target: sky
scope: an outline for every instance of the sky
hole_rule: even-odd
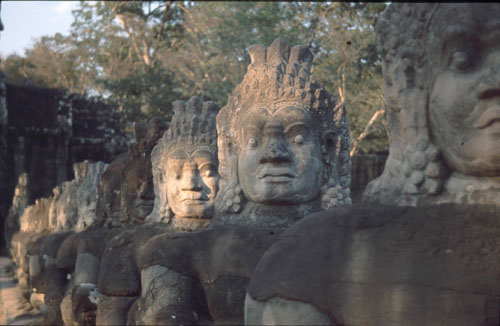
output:
[[[4,31],[0,32],[0,56],[5,57],[15,52],[19,55],[23,55],[25,49],[30,47],[33,43],[33,39],[45,35],[53,35],[58,32],[64,35],[68,35],[73,18],[71,11],[78,6],[78,1],[7,1],[3,0],[1,3],[1,17],[4,27]]]

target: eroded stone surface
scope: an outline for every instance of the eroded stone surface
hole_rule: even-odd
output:
[[[251,63],[242,83],[236,87],[226,106],[217,116],[218,145],[221,182],[221,189],[215,200],[214,224],[209,229],[193,233],[162,234],[151,238],[142,248],[139,255],[142,280],[142,295],[129,312],[129,322],[136,323],[143,322],[163,324],[176,323],[177,317],[182,323],[191,324],[207,322],[237,324],[243,323],[243,305],[246,288],[254,267],[261,255],[287,226],[310,212],[350,203],[348,188],[350,183],[350,171],[349,145],[344,108],[335,106],[333,97],[310,79],[312,55],[306,46],[291,47],[282,39],[277,39],[267,48],[259,44],[249,48]],[[169,202],[168,191],[163,191]],[[159,296],[163,300],[153,300]]]
[[[169,128],[153,151],[152,156],[155,197],[155,207],[149,219],[153,221],[164,221],[180,228],[185,224],[188,229],[193,227],[197,223],[201,223],[201,227],[205,227],[207,222],[212,218],[214,206],[214,200],[218,190],[219,176],[217,170],[218,165],[217,154],[217,134],[215,126],[215,118],[220,108],[215,102],[203,102],[197,97],[192,97],[188,102],[180,101],[174,101],[174,114]]]
[[[67,183],[56,203],[56,212],[57,220],[55,230],[58,231],[73,230],[77,232],[82,231],[94,223],[97,218],[95,211],[97,199],[97,187],[99,184],[102,173],[106,170],[107,164],[100,162],[92,163],[85,161],[74,165],[75,175],[75,179]]]
[[[5,75],[0,76],[0,144],[1,149],[0,162],[0,218],[3,224],[12,201],[17,180],[25,172],[30,180],[28,187],[28,204],[33,204],[37,198],[50,196],[55,186],[73,178],[72,164],[86,160],[110,162],[118,153],[126,149],[128,144],[123,132],[121,116],[113,107],[96,98],[92,98],[82,95],[69,94],[65,91],[8,84],[5,84]]]
[[[192,97],[188,102],[178,101],[174,102],[174,115],[169,127],[151,154],[154,189],[154,210],[146,219],[142,219],[143,226],[130,226],[108,241],[102,257],[99,274],[98,289],[109,301],[111,306],[105,311],[98,308],[97,321],[105,323],[115,322],[126,323],[127,313],[121,305],[121,301],[112,301],[117,297],[133,297],[141,295],[141,273],[136,261],[143,255],[140,251],[145,242],[155,235],[166,232],[203,229],[207,227],[213,214],[214,199],[218,189],[217,156],[217,135],[215,125],[215,118],[220,106],[213,102],[203,102],[197,97]],[[134,186],[137,199],[145,200],[146,189]],[[141,301],[131,307],[132,312],[141,308]],[[122,188],[122,199],[128,193]],[[133,203],[132,195],[126,202]],[[113,302],[119,305],[113,308]],[[110,309],[117,310],[112,313]],[[146,316],[147,321],[152,320]],[[142,321],[142,316],[137,318]],[[134,208],[130,212],[138,210]]]
[[[130,148],[128,152],[118,156],[104,173],[98,188],[97,211],[97,221],[88,229],[69,236],[58,250],[56,262],[59,269],[74,270],[72,282],[69,291],[72,300],[60,308],[71,309],[71,312],[62,312],[66,316],[73,317],[80,322],[95,322],[96,306],[89,301],[89,289],[97,284],[102,256],[107,243],[116,235],[126,230],[118,227],[144,223],[144,218],[152,211],[154,199],[151,182],[152,176],[150,154],[157,141],[162,136],[166,124],[156,118],[149,121],[137,124],[136,129],[137,141]]]
[[[101,181],[97,189],[96,215],[99,220],[108,222],[112,225],[113,224],[118,225],[120,210],[120,194],[123,177],[123,172],[128,159],[128,153],[126,152],[119,155],[111,162],[106,170],[101,177]],[[112,222],[116,220],[116,224]]]
[[[136,310],[129,312],[129,320],[165,324],[174,322],[172,316],[176,316],[186,324],[195,324],[213,320],[216,323],[243,324],[243,306],[247,286],[253,270],[261,256],[270,245],[276,241],[283,228],[257,228],[246,226],[221,226],[198,232],[166,233],[155,236],[145,243],[139,255],[139,263],[142,279],[142,297],[136,304]],[[162,296],[163,300],[153,300],[156,296]]]
[[[137,224],[144,224],[146,217],[152,213],[155,200],[153,186],[153,179],[151,159],[152,150],[156,145],[163,135],[166,129],[166,124],[157,119],[153,119],[145,123],[140,123],[136,125],[137,142],[132,145],[128,153],[128,161],[124,167],[123,178],[121,185],[120,196],[120,225]]]
[[[245,324],[248,325],[334,325],[330,319],[311,304],[275,297],[265,302],[253,300],[248,294],[245,299]]]
[[[107,165],[101,162],[93,163],[85,161],[74,165],[75,179],[53,189],[53,197],[37,199],[34,204],[27,207],[19,219],[20,231],[13,236],[11,252],[18,267],[17,276],[21,280],[27,279],[27,282],[21,282],[23,287],[42,297],[43,304],[38,306],[44,317],[44,322],[50,324],[63,322],[59,306],[70,285],[67,277],[69,269],[61,269],[56,266],[56,260],[58,249],[65,239],[75,231],[82,231],[96,222],[95,210],[97,190],[101,175]],[[38,302],[38,299],[32,302]]]
[[[499,84],[500,66],[498,58],[500,52],[496,46],[497,28],[493,27],[498,21],[500,7],[496,4],[396,4],[389,6],[376,24],[382,56],[390,135],[390,153],[383,175],[369,184],[364,195],[365,200],[372,202],[395,203],[402,205],[418,205],[424,203],[476,203],[500,205],[500,135],[499,128],[500,88]]]
[[[298,303],[303,302],[311,304],[334,323],[345,325],[497,325],[500,321],[498,307],[500,303],[500,282],[497,276],[500,271],[498,260],[500,252],[500,210],[499,206],[461,205],[445,205],[414,207],[371,205],[338,208],[313,215],[293,225],[264,255],[256,268],[248,289],[251,298],[261,303],[267,303],[256,314],[253,310],[253,319],[246,319],[249,324],[258,323],[264,319],[263,311],[277,309],[272,313],[279,316],[281,308],[269,300],[277,297]]]
[[[221,190],[216,200],[217,214],[215,221],[219,223],[270,226],[288,225],[309,213],[330,207],[350,203],[349,193],[350,175],[349,139],[344,108],[336,105],[334,97],[311,79],[310,72],[313,56],[306,46],[290,47],[286,41],[278,38],[267,48],[259,44],[248,47],[251,61],[244,79],[235,89],[217,118],[218,141],[221,181]]]
[[[4,230],[5,242],[10,249],[11,242],[13,234],[20,229],[19,220],[20,217],[28,205],[28,177],[27,173],[23,173],[18,177],[18,182],[14,191],[14,197],[10,208],[4,224]]]

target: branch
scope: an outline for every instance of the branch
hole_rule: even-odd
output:
[[[346,92],[345,85],[345,78],[344,63],[340,64],[337,71],[338,81],[338,90],[340,98],[341,103],[345,103],[345,90]]]
[[[132,42],[133,47],[139,57],[142,57],[143,60],[146,65],[151,66],[149,65],[151,64],[147,46],[143,49],[145,50],[141,52],[137,43],[136,34],[135,36],[134,30],[130,31],[128,26],[125,21],[121,16],[121,15],[117,13],[116,12],[115,17],[119,23],[125,31],[130,38]],[[145,42],[144,38],[142,42]]]
[[[352,157],[356,151],[361,141],[367,137],[371,132],[371,128],[379,116],[383,115],[386,111],[383,109],[379,109],[381,110],[376,111],[366,126],[364,130],[357,138],[354,142],[354,144],[350,152],[350,156]]]

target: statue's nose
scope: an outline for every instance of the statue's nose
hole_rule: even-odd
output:
[[[272,139],[267,145],[264,150],[263,154],[261,158],[260,163],[275,163],[290,162],[290,155],[284,143],[278,139]]]
[[[202,187],[200,182],[199,177],[196,171],[188,170],[184,170],[182,179],[181,188],[183,190],[199,191]]]

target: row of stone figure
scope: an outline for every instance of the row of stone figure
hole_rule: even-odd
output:
[[[155,120],[142,131],[127,155],[113,162],[102,175],[96,202],[100,217],[82,232],[29,231],[39,223],[21,221],[21,231],[12,241],[17,262],[37,292],[45,291],[44,307],[47,316],[61,314],[65,323],[132,324],[263,324],[414,325],[500,325],[499,307],[500,193],[499,101],[500,94],[498,32],[499,4],[391,4],[376,24],[382,56],[390,134],[390,153],[383,175],[369,184],[364,195],[365,205],[349,205],[350,163],[348,133],[344,108],[310,76],[312,55],[306,46],[291,47],[279,38],[268,47],[257,45],[249,47],[251,62],[243,81],[235,88],[224,108],[197,98],[175,103],[175,113],[167,131]],[[47,216],[58,216],[58,199],[52,206]],[[57,218],[43,225],[58,225]]]
[[[350,173],[349,138],[344,107],[335,105],[334,97],[309,77],[313,55],[305,46],[290,47],[283,39],[277,39],[267,48],[259,44],[249,48],[251,62],[243,82],[236,87],[226,107],[221,110],[215,102],[202,102],[198,97],[174,102],[174,114],[168,129],[157,119],[136,126],[137,142],[110,164],[85,162],[75,165],[75,179],[55,188],[53,197],[41,199],[26,209],[20,219],[20,231],[12,237],[11,252],[19,268],[18,276],[22,284],[33,291],[31,301],[45,312],[46,322],[53,323],[63,320],[66,324],[93,322],[108,324],[141,323],[154,324],[223,321],[242,323],[245,288],[258,258],[286,227],[309,213],[349,203]],[[192,261],[179,270],[170,266],[181,266],[187,259]],[[182,241],[180,245],[167,245],[171,241]],[[161,252],[163,247],[174,250]],[[202,230],[207,233],[187,233]]]

